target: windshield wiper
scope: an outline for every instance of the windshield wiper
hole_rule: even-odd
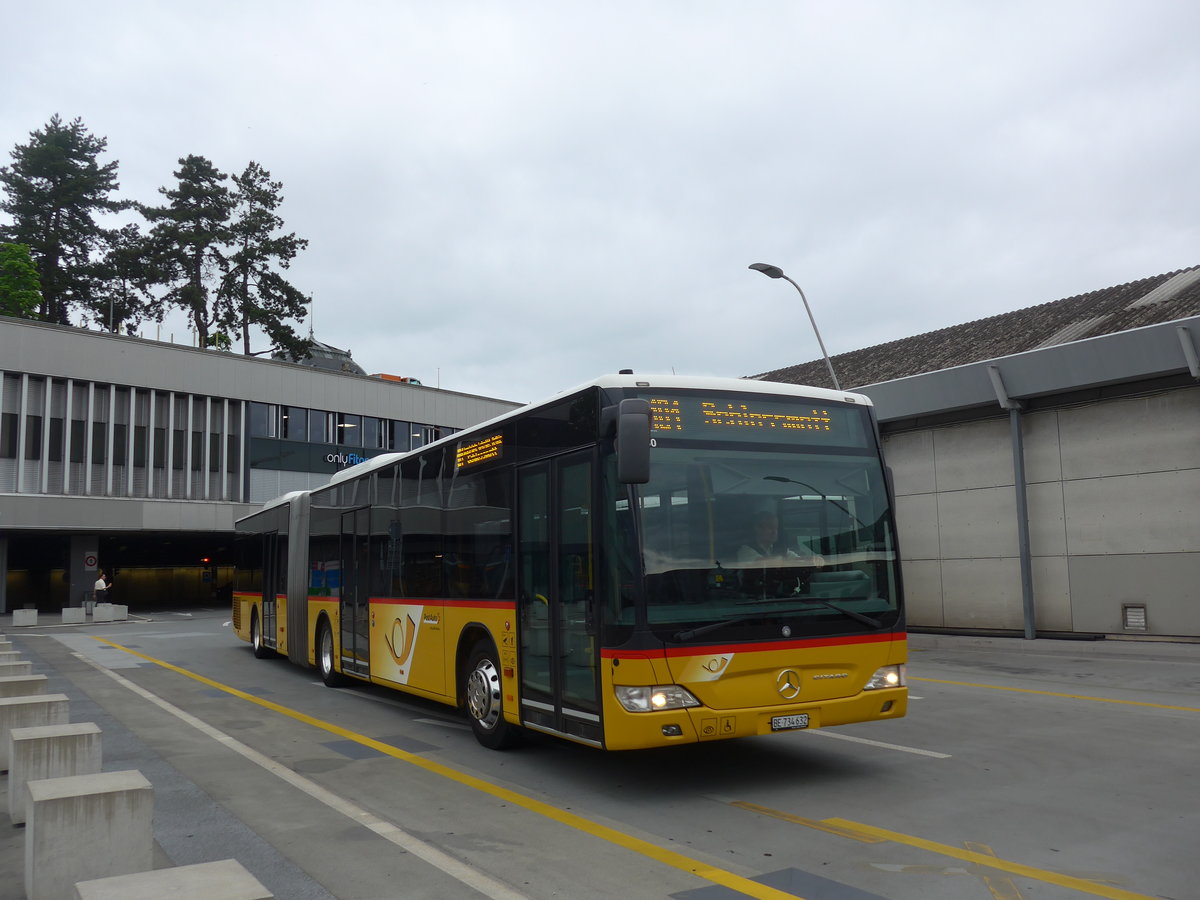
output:
[[[859,612],[824,599],[816,599],[800,600],[800,602],[821,605],[834,610],[877,630],[885,627],[883,622]]]
[[[768,611],[760,611],[755,613],[742,615],[719,621],[706,624],[690,630],[678,632],[672,637],[675,642],[684,642],[727,626],[737,624],[766,616]],[[781,611],[771,610],[769,614],[776,615],[802,611],[800,610],[787,610]]]
[[[785,602],[825,606],[877,630],[885,627],[884,623],[872,617],[822,598],[798,598],[793,596],[772,599],[768,598],[744,602],[758,603]]]

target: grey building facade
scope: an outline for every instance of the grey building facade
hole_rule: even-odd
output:
[[[1196,267],[833,358],[843,384],[873,397],[897,494],[897,518],[910,628],[1200,640],[1200,272]],[[758,376],[763,379],[822,378],[823,360]]]
[[[101,569],[114,578],[114,600],[136,606],[207,599],[228,583],[234,520],[281,493],[318,486],[339,469],[382,453],[409,449],[515,408],[518,404],[370,376],[291,363],[195,349],[143,339],[0,317],[0,612],[29,604],[48,609],[83,603]]]

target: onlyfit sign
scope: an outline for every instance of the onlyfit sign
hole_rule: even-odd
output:
[[[335,463],[341,466],[350,466],[367,461],[370,457],[365,457],[352,452],[350,453],[329,453],[325,458],[327,463]]]

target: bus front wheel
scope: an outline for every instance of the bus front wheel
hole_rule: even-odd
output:
[[[334,653],[334,645],[332,631],[327,620],[322,619],[318,629],[316,648],[316,661],[322,680],[326,686],[335,687],[343,683],[342,676],[335,670]]]
[[[473,650],[469,658],[465,688],[466,707],[473,731],[478,741],[487,748],[498,750],[510,748],[521,742],[521,730],[504,719],[501,676],[496,651],[489,642],[480,642]]]

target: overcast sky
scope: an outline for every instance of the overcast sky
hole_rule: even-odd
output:
[[[229,173],[255,159],[284,184],[286,226],[311,243],[290,270],[293,284],[315,297],[316,338],[347,350],[368,371],[414,376],[443,388],[521,401],[535,400],[618,368],[685,374],[748,375],[820,357],[796,290],[746,268],[759,260],[779,265],[804,288],[831,354],[1200,264],[1200,5],[1191,0],[1119,2],[800,2],[339,2],[43,2],[7,6],[0,69],[0,164],[53,114],[82,119],[119,163],[120,197],[154,204],[185,154],[203,155]],[[190,340],[177,317],[159,333]]]

